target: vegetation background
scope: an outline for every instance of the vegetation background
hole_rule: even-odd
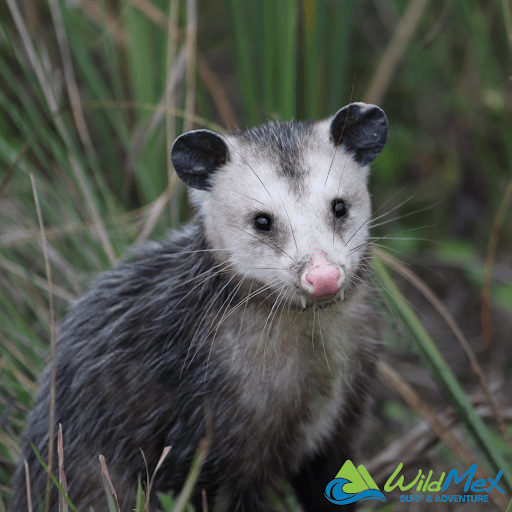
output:
[[[466,468],[474,461],[492,477],[503,468],[503,487],[512,495],[510,424],[512,419],[512,225],[509,207],[512,194],[512,4],[505,0],[0,0],[0,512],[7,504],[24,421],[55,338],[55,325],[98,273],[114,265],[131,245],[158,238],[187,219],[188,210],[184,188],[175,175],[167,155],[177,133],[196,127],[224,130],[247,127],[267,121],[326,117],[351,101],[375,102],[385,110],[390,121],[389,143],[373,166],[371,184],[374,206],[390,222],[374,227],[377,281],[387,305],[386,360],[379,368],[379,389],[363,442],[361,459],[380,486],[401,461],[414,477],[420,468],[437,472]],[[381,510],[480,510],[476,504],[401,505],[396,494]],[[495,493],[485,510],[505,510],[509,499]],[[385,267],[394,269],[392,282]]]

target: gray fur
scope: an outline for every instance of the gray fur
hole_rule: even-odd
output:
[[[143,451],[151,474],[165,446],[173,446],[155,481],[155,491],[181,491],[197,447],[211,423],[211,447],[192,500],[198,511],[201,507],[201,492],[204,488],[212,511],[217,493],[229,496],[229,511],[256,511],[268,507],[266,490],[288,479],[306,511],[335,509],[322,494],[345,460],[352,457],[356,433],[369,392],[379,345],[374,313],[368,304],[362,253],[348,276],[344,301],[317,305],[310,303],[302,313],[297,305],[295,282],[307,263],[307,252],[300,253],[301,234],[297,232],[297,252],[290,261],[259,235],[251,238],[254,268],[261,259],[279,257],[286,262],[286,296],[277,294],[277,284],[238,307],[250,292],[267,285],[264,267],[251,278],[250,269],[236,266],[237,257],[224,247],[222,238],[205,225],[220,206],[229,210],[229,203],[224,204],[222,175],[228,167],[216,160],[213,166],[201,175],[195,198],[199,213],[184,230],[172,232],[166,240],[138,247],[136,257],[101,275],[89,290],[74,306],[61,325],[57,349],[56,423],[63,426],[65,463],[70,498],[80,510],[107,510],[97,455],[104,454],[123,511],[134,507],[137,477],[147,477]],[[275,170],[276,183],[289,183],[295,194],[308,183],[308,152],[328,142],[328,132],[321,123],[273,124],[230,136],[229,152],[235,163],[249,160],[260,173],[255,159],[259,153]],[[46,476],[28,443],[32,442],[46,459],[49,416],[50,367],[43,374],[40,392],[27,425],[22,457],[29,462],[34,499],[44,493]],[[21,463],[14,480],[14,495],[9,511],[19,512],[27,510],[24,471]],[[363,223],[355,217],[329,233],[343,241]],[[196,156],[177,155],[185,175],[193,168],[188,162],[205,161],[203,141]],[[273,240],[284,247],[292,244],[286,221],[280,220],[281,235]],[[363,177],[345,189],[367,192]],[[332,221],[322,216],[317,221],[332,230]],[[57,511],[56,491],[54,487],[50,510]],[[222,150],[215,137],[199,135]],[[248,212],[258,206],[246,199]],[[240,236],[232,229],[231,237]]]
[[[292,122],[285,123],[281,122],[271,123],[253,128],[239,134],[241,141],[246,144],[258,149],[259,152],[263,146],[266,151],[266,157],[272,160],[274,164],[276,172],[287,178],[289,183],[296,189],[298,193],[302,192],[304,187],[303,176],[305,172],[303,163],[300,157],[309,146],[311,139],[311,129],[314,124],[310,121]]]

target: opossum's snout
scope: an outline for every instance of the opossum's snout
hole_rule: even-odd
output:
[[[345,275],[344,270],[327,259],[327,255],[321,251],[315,251],[311,260],[302,274],[300,281],[301,288],[316,300],[321,301],[332,299],[341,289],[341,298],[343,301],[343,293],[342,287],[345,281]]]

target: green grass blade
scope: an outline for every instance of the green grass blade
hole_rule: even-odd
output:
[[[52,473],[50,476],[54,484],[57,488],[62,497],[64,498],[69,506],[73,512],[77,512],[76,508],[71,501],[69,497],[68,497],[55,476]],[[48,471],[48,467],[47,465],[33,444],[31,444],[33,450],[36,456],[43,467],[45,471]]]
[[[350,34],[352,23],[352,12],[354,4],[354,0],[341,0],[332,14],[333,19],[333,23],[331,27],[328,45],[330,50],[327,54],[327,105],[328,113],[334,113],[340,108],[352,99],[348,96],[350,93],[347,86],[352,83],[354,77],[348,76],[348,57],[350,54]]]
[[[276,106],[276,79],[278,72],[276,46],[276,40],[277,26],[275,12],[276,0],[263,0],[262,4],[263,14],[263,25],[262,29],[263,41],[263,78],[262,76],[264,99],[263,97],[264,114],[267,116],[275,112]]]
[[[88,99],[93,100],[105,101],[113,99],[109,88],[94,59],[94,55],[88,47],[77,28],[80,17],[77,13],[65,8],[63,10],[63,17],[66,28],[70,46],[72,50],[74,61],[84,81],[85,87],[88,93]],[[127,145],[129,140],[129,133],[122,116],[121,112],[115,109],[105,109],[95,114],[99,118],[96,128],[99,129],[106,124],[105,119],[111,125],[115,133],[117,140]],[[103,135],[109,132],[100,132]]]
[[[451,402],[456,408],[475,440],[481,448],[489,462],[496,472],[503,469],[503,480],[508,492],[512,495],[512,469],[503,456],[496,448],[491,435],[483,421],[477,414],[455,376],[424,327],[400,293],[381,261],[374,257],[374,264],[389,299],[386,303],[403,323],[409,331],[423,360],[443,389],[448,395]]]
[[[131,92],[131,96],[135,101],[143,103],[154,103],[158,100],[155,91],[154,63],[153,59],[154,55],[152,51],[152,32],[155,30],[151,23],[139,10],[134,7],[126,5],[123,11],[127,31],[130,35],[130,43],[128,49],[128,62],[130,71],[129,76]],[[139,119],[149,117],[149,112],[142,110],[136,113]]]
[[[304,67],[303,71],[304,79],[304,110],[306,118],[316,118],[320,117],[322,110],[321,100],[324,95],[324,82],[325,56],[329,54],[330,49],[326,47],[327,10],[325,0],[304,0],[304,11],[305,15],[304,28]]]
[[[284,121],[292,120],[296,112],[297,65],[298,43],[298,8],[296,0],[278,0],[278,20],[280,20],[280,34],[281,34],[279,46],[280,66],[279,74],[280,82],[280,91],[279,112]]]
[[[259,43],[251,38],[251,33],[244,8],[252,2],[240,2],[240,0],[227,0],[228,11],[230,16],[239,75],[241,90],[244,100],[244,105],[246,112],[246,118],[249,125],[254,125],[258,123],[260,119],[260,108],[258,95],[256,89],[256,70],[254,66],[254,54]]]

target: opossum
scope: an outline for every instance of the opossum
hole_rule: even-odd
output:
[[[178,176],[188,185],[195,213],[190,223],[161,242],[152,242],[135,249],[135,256],[99,276],[88,292],[76,302],[62,323],[57,346],[55,429],[62,424],[68,495],[78,510],[108,510],[98,456],[103,453],[122,511],[135,507],[137,482],[153,472],[165,446],[172,447],[155,478],[153,492],[180,492],[202,439],[208,439],[209,446],[191,502],[201,511],[203,490],[210,511],[222,496],[228,512],[271,509],[270,493],[288,481],[305,511],[336,509],[324,496],[325,487],[347,459],[352,458],[380,347],[375,312],[369,302],[369,251],[368,222],[372,214],[367,183],[369,165],[384,147],[388,133],[388,120],[380,107],[353,102],[328,119],[317,121],[273,123],[227,135],[197,129],[177,137],[170,155]],[[50,416],[50,369],[48,365],[25,433],[21,459],[29,463],[33,503],[37,506],[44,498],[46,475],[30,444],[46,459]],[[10,512],[28,510],[23,461],[16,474]],[[57,489],[53,486],[50,511],[57,511]]]

